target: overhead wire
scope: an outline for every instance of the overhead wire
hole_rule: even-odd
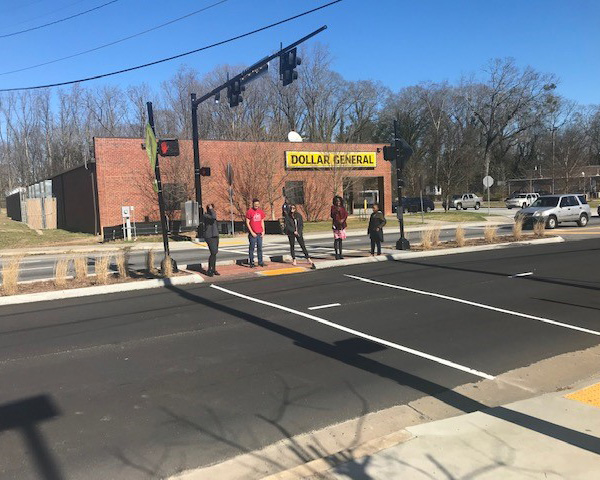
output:
[[[0,73],[0,76],[16,73],[37,68],[73,58],[105,48],[112,46],[159,29],[210,9],[221,4],[225,3],[230,0],[222,0],[195,11],[157,26],[151,28],[111,42],[86,50],[60,58],[30,66]]]
[[[120,0],[112,0],[103,4],[79,13],[57,20],[40,25],[26,29],[14,32],[8,34],[4,34],[0,35],[0,38],[6,38],[29,32],[44,28],[53,25],[78,17],[97,10],[105,7],[111,4],[118,2]]]
[[[78,0],[76,1],[51,11],[43,13],[43,14],[20,21],[15,23],[11,22],[12,27],[32,22],[41,18],[47,17],[64,10],[70,8],[88,0]],[[31,5],[33,5],[40,2],[33,2]]]
[[[176,55],[140,65],[76,80],[62,82],[50,84],[25,87],[5,88],[0,90],[0,92],[21,91],[48,88],[73,84],[80,83],[107,77],[140,69],[159,64],[183,57],[229,43],[278,26],[323,9],[341,2],[343,0],[335,0],[328,3],[285,19],[233,37],[228,39]]]

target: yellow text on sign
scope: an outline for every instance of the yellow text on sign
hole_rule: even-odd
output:
[[[321,169],[344,168],[376,168],[376,152],[314,152],[292,151],[285,151],[285,163],[286,169]]]

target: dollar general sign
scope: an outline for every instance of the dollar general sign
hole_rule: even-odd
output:
[[[286,169],[315,169],[342,168],[371,169],[376,167],[376,152],[315,152],[293,151],[285,151],[285,163]]]

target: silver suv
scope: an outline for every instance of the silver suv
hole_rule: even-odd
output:
[[[505,202],[507,208],[512,209],[513,207],[518,208],[525,208],[531,205],[539,196],[537,193],[521,193],[506,199]]]
[[[468,194],[457,195],[453,195],[450,201],[449,208],[453,208],[466,210],[468,208],[473,208],[477,211],[481,205],[481,198],[474,194],[466,193]]]
[[[586,201],[584,196],[572,195],[550,195],[540,197],[530,206],[517,212],[515,216],[515,220],[522,220],[524,223],[538,221],[544,221],[548,229],[553,229],[559,224],[565,222],[577,222],[580,227],[586,226],[591,215],[591,211],[589,206]]]

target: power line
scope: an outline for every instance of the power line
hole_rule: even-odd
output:
[[[93,8],[58,20],[23,30],[6,34],[0,35],[0,38],[6,38],[36,30],[72,19],[102,8],[111,4],[115,3],[120,0],[112,0],[108,2]]]
[[[12,23],[12,26],[16,26],[32,22],[32,21],[50,16],[56,13],[72,7],[80,3],[87,1],[88,0],[78,0],[74,2],[54,10],[42,14],[16,23]],[[29,5],[32,5],[40,2],[35,2]]]
[[[0,89],[0,92],[4,92],[39,89],[61,86],[90,81],[136,70],[144,68],[180,58],[196,53],[229,43],[236,40],[250,36],[307,15],[341,2],[343,0],[335,0],[326,4],[285,19],[254,30],[216,43],[183,53],[148,63],[108,73],[101,74],[81,79],[51,84],[28,87],[20,87],[4,89]]]
[[[1,76],[24,71],[55,63],[76,57],[102,49],[131,39],[145,34],[177,22],[202,12],[226,2],[230,0],[221,0],[203,8],[149,29],[140,32],[100,46],[63,57],[31,66],[0,73]]]

